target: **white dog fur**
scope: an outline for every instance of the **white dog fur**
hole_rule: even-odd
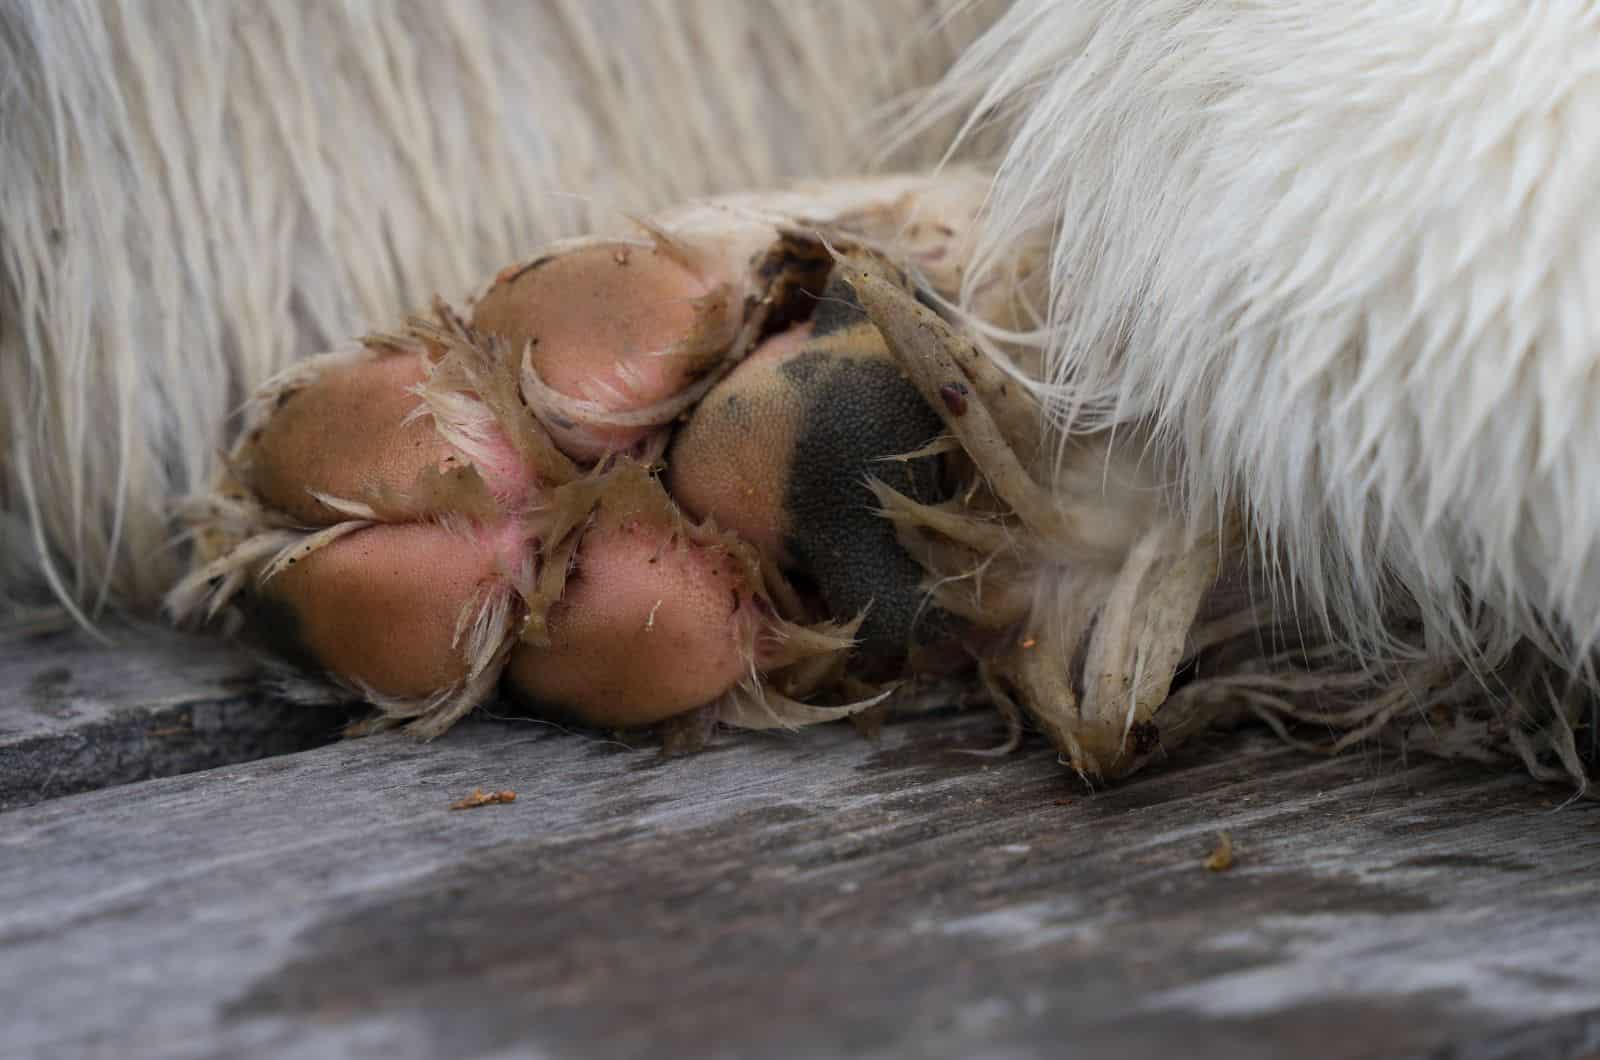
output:
[[[1178,502],[1243,510],[1256,536],[1260,572],[1378,661],[1401,651],[1386,623],[1397,612],[1421,615],[1429,653],[1454,653],[1491,668],[1520,640],[1585,674],[1600,622],[1600,338],[1600,9],[1576,0],[1019,0],[971,44],[1002,4],[962,4],[941,20],[917,0],[852,3],[387,4],[13,3],[0,7],[0,467],[4,593],[18,616],[41,580],[79,616],[150,606],[174,577],[169,501],[207,482],[243,394],[283,364],[441,292],[458,293],[538,242],[581,229],[609,211],[858,167],[881,106],[944,73],[912,106],[901,163],[931,162],[965,119],[962,146],[997,172],[973,289],[1021,239],[1053,238],[1050,309],[1035,335],[1053,368],[1044,392],[1059,427],[1147,429],[1182,469]]]
[[[1055,232],[1050,313],[1041,335],[1054,367],[1046,392],[1058,423],[1080,429],[1145,421],[1183,462],[1186,496],[1243,505],[1259,538],[1259,557],[1316,611],[1373,651],[1387,649],[1384,615],[1416,603],[1436,650],[1461,650],[1493,663],[1517,637],[1536,638],[1569,663],[1581,663],[1600,635],[1600,219],[1600,7],[1580,0],[1022,0],[962,60],[919,112],[1013,123],[980,253],[996,268],[1023,233]]]

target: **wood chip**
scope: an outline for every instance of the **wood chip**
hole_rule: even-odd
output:
[[[1203,865],[1208,871],[1219,872],[1231,869],[1234,864],[1234,851],[1230,835],[1226,832],[1220,832],[1216,845],[1208,857],[1204,860]]]
[[[453,811],[470,809],[488,805],[514,802],[517,794],[511,790],[485,792],[479,787],[469,795],[450,805],[449,809]]]

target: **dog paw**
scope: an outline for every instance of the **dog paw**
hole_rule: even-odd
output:
[[[880,492],[934,506],[954,487],[937,444],[944,430],[838,273],[836,253],[858,254],[905,227],[909,189],[886,181],[799,195],[701,204],[638,224],[632,235],[564,241],[501,273],[460,311],[441,302],[402,329],[302,363],[258,393],[218,490],[191,510],[202,562],[171,597],[176,613],[223,615],[281,655],[348,687],[424,736],[438,733],[497,689],[561,716],[606,727],[648,725],[705,706],[742,725],[786,725],[837,717],[876,701],[919,649],[957,634],[960,622],[927,597],[924,569],[880,511]]]
[[[854,182],[695,204],[636,223],[631,234],[566,241],[502,272],[459,310],[441,302],[399,330],[302,363],[258,393],[218,488],[189,510],[200,560],[169,600],[175,613],[219,617],[381,708],[381,721],[430,737],[497,692],[556,716],[613,728],[665,724],[692,745],[716,722],[751,728],[790,727],[848,716],[880,703],[910,678],[959,672],[1020,729],[1026,717],[1085,778],[1124,776],[1202,727],[1245,687],[1260,695],[1260,631],[1283,623],[1258,605],[1216,596],[1215,584],[1243,547],[1221,527],[1185,525],[1166,504],[1162,470],[1140,434],[1049,436],[1032,392],[1026,343],[981,352],[963,323],[1015,336],[1037,319],[1026,279],[1039,264],[1019,248],[1015,286],[961,289],[984,182],[948,177]],[[935,311],[962,294],[968,315]]]

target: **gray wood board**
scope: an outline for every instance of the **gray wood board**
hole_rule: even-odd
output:
[[[264,692],[255,662],[245,651],[215,638],[189,636],[156,626],[108,628],[109,643],[100,643],[77,631],[28,637],[0,638],[0,810],[71,793],[306,749],[337,739],[344,714],[311,710],[274,699]]]
[[[437,1056],[1336,1057],[1572,1055],[1600,1039],[1599,810],[1517,776],[1371,753],[1331,761],[1302,757],[1258,733],[1213,735],[1162,770],[1092,795],[1039,745],[999,762],[957,754],[999,738],[992,719],[967,714],[893,724],[874,745],[842,725],[793,736],[738,735],[695,757],[671,760],[532,724],[475,720],[428,747],[395,735],[53,800],[0,815],[0,1052],[8,1057]],[[447,805],[476,788],[516,790],[515,803],[451,812]],[[1201,866],[1221,829],[1233,835],[1238,863],[1225,873]]]

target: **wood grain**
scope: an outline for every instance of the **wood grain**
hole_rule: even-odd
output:
[[[1576,1054],[1600,1027],[1597,810],[1514,775],[1360,753],[1332,761],[1305,758],[1254,732],[1208,737],[1161,771],[1092,795],[1039,744],[997,763],[959,753],[1000,739],[992,718],[950,715],[888,726],[877,745],[840,726],[792,737],[727,737],[705,755],[672,760],[527,723],[474,721],[427,747],[394,735],[62,798],[0,815],[0,1051],[9,1056],[500,1056],[1493,1057]],[[1222,873],[1203,867],[1221,830],[1232,835],[1236,864]],[[516,791],[515,802],[450,811],[472,789]]]
[[[66,794],[306,749],[337,739],[345,714],[299,708],[264,693],[256,662],[245,652],[216,639],[184,635],[158,627],[128,626],[107,629],[110,644],[100,644],[79,631],[0,640],[0,811]]]

